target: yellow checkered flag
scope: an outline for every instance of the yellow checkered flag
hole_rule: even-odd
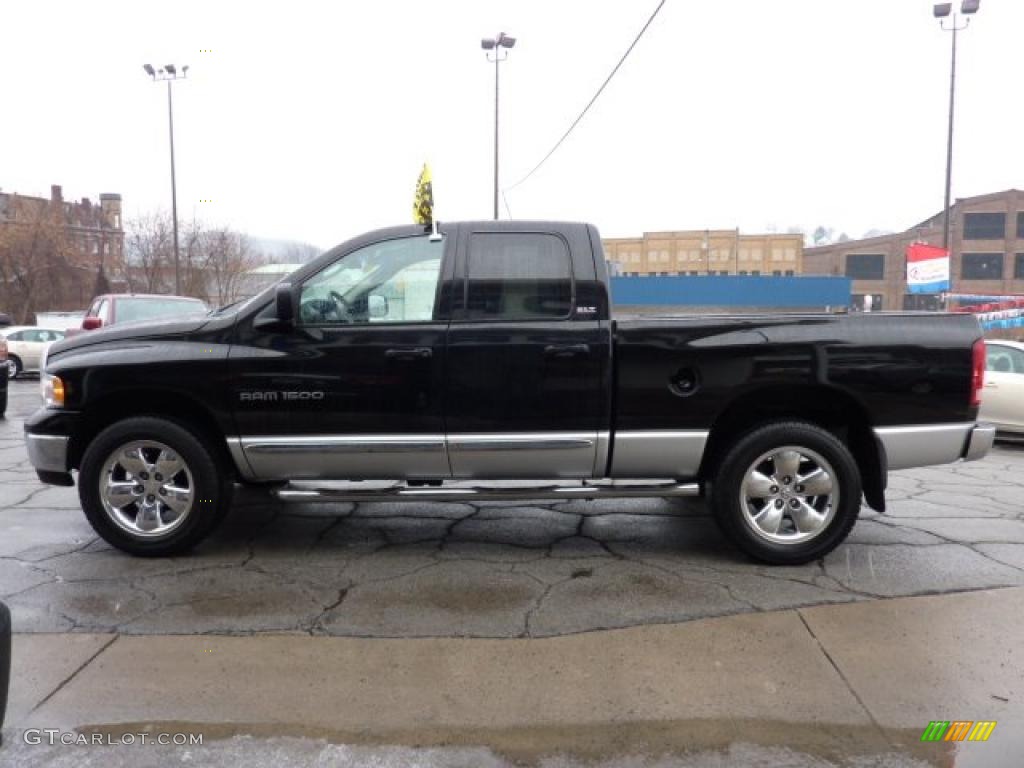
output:
[[[415,193],[413,209],[414,224],[430,225],[433,220],[433,205],[432,176],[428,165],[425,163],[419,176]]]

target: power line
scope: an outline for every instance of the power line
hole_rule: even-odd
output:
[[[664,5],[667,0],[660,0],[660,2],[628,48],[608,76],[582,111],[552,148],[531,171],[518,181],[507,188],[502,191],[509,191],[519,186],[531,177],[555,152],[572,132],[593,105],[633,50]]]

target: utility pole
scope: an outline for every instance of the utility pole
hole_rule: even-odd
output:
[[[179,73],[176,66],[172,64],[165,65],[162,69],[156,70],[149,63],[142,66],[146,73],[155,81],[167,81],[167,87],[170,152],[172,199],[172,217],[175,293],[177,296],[182,294],[180,268],[179,236],[176,197],[176,178],[174,144],[173,109],[172,86],[173,81],[186,78],[189,67],[185,64]]]
[[[487,61],[494,61],[495,73],[494,117],[493,200],[493,219],[498,221],[499,215],[499,64],[508,58],[507,50],[515,46],[516,40],[502,32],[492,39],[483,39],[480,46],[486,51],[494,51],[493,55],[487,54]],[[506,48],[505,56],[500,56],[501,48]]]

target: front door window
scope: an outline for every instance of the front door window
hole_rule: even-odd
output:
[[[302,287],[300,303],[300,323],[309,326],[361,325],[396,323],[425,323],[433,321],[437,300],[443,242],[430,240],[427,235],[379,242],[351,252],[307,281]]]

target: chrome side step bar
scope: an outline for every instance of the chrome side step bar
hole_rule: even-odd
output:
[[[632,484],[610,485],[488,486],[414,487],[399,485],[382,488],[336,487],[303,487],[290,484],[272,492],[279,500],[287,502],[362,502],[385,501],[446,501],[565,500],[576,499],[662,497],[691,497],[700,495],[699,483],[670,483],[652,485]]]

